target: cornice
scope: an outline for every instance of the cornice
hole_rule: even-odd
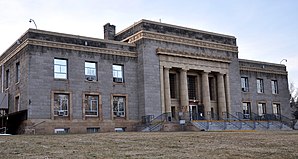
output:
[[[25,33],[30,32],[44,34],[51,35],[59,37],[64,37],[78,39],[94,41],[99,42],[112,44],[119,45],[130,46],[134,47],[136,45],[132,44],[131,44],[124,42],[117,41],[113,40],[101,39],[89,37],[82,36],[69,34],[54,32],[42,30],[34,29],[30,29]]]
[[[64,49],[80,51],[98,53],[103,54],[107,54],[121,56],[133,57],[137,57],[137,53],[136,52],[117,50],[104,48],[100,48],[88,46],[86,46],[71,44],[57,42],[34,39],[32,39],[28,38],[12,51],[5,57],[0,61],[0,65],[2,65],[16,54],[22,49],[26,46],[28,45],[41,46],[53,48],[57,48]]]
[[[178,36],[165,34],[152,32],[148,31],[139,31],[139,32],[121,41],[127,41],[128,39],[128,43],[133,43],[143,38],[145,39],[149,39],[153,40],[162,41],[180,44],[194,46],[205,48],[213,49],[216,50],[227,51],[231,52],[238,53],[238,47],[236,46],[231,45],[223,44],[212,42],[195,39]]]
[[[217,56],[208,55],[204,54],[200,54],[191,52],[185,52],[174,50],[164,49],[162,48],[158,48],[156,51],[157,54],[160,55],[166,55],[170,56],[181,57],[195,59],[211,61],[227,63],[230,63],[231,61],[231,59],[223,57]]]
[[[275,74],[286,75],[288,74],[287,71],[281,71],[270,69],[263,69],[255,67],[246,67],[240,66],[240,71],[244,71],[257,72],[264,73]]]

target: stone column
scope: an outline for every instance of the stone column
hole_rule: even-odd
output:
[[[227,108],[227,112],[231,114],[232,113],[231,110],[230,93],[230,87],[229,83],[230,79],[229,81],[229,75],[227,74],[225,75],[225,79],[226,93],[225,91],[226,95],[226,100]]]
[[[180,101],[182,112],[188,112],[189,103],[188,94],[187,77],[187,70],[185,69],[181,69],[180,72]]]
[[[160,86],[161,84],[160,89],[161,103],[161,109],[162,113],[165,113],[165,105],[164,90],[164,70],[163,66],[160,66]]]
[[[169,72],[169,70],[170,68],[165,67],[164,70],[164,90],[165,106],[165,111],[166,113],[170,113],[171,111],[171,103],[170,88]]]
[[[203,72],[202,75],[202,97],[204,108],[204,116],[206,119],[210,119],[211,118],[211,114],[207,114],[209,113],[208,112],[210,113],[211,111],[211,105],[210,98],[209,85],[208,72]]]
[[[218,107],[219,117],[222,118],[227,116],[223,116],[224,114],[222,113],[226,113],[226,101],[225,90],[224,81],[223,74],[219,73],[217,75],[217,85],[218,89],[217,87],[218,95]]]

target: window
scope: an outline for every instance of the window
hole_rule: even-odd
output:
[[[57,134],[65,134],[69,133],[69,128],[56,128],[55,130],[54,128],[54,133]]]
[[[189,99],[196,99],[196,77],[194,76],[187,76],[188,80],[188,93]]]
[[[99,127],[94,127],[96,128],[87,128],[87,133],[97,133],[101,130],[100,129]]]
[[[6,88],[9,88],[10,80],[10,75],[9,70],[6,70],[6,83],[5,84]]]
[[[20,102],[19,98],[20,100],[19,96],[16,96],[15,99],[15,110],[16,112],[20,110]]]
[[[85,105],[85,115],[88,116],[98,116],[98,102],[99,104],[98,99],[99,99],[98,96],[94,95],[85,95],[86,102]]]
[[[113,113],[114,117],[125,117],[125,103],[126,105],[125,100],[126,100],[125,97],[119,96],[114,96],[113,99]]]
[[[241,77],[241,87],[243,92],[248,92],[249,91],[248,82],[248,78],[246,77]]]
[[[54,59],[54,78],[61,79],[67,79],[67,60],[61,59]]]
[[[278,87],[277,80],[272,80],[271,83],[272,90],[272,94],[278,94]]]
[[[257,79],[257,93],[264,93],[264,88],[263,79]]]
[[[258,115],[260,116],[264,116],[262,115],[266,114],[266,104],[264,103],[258,103]]]
[[[18,63],[20,62],[16,63],[16,83],[18,83],[20,79],[20,63]]]
[[[246,119],[250,119],[251,107],[249,102],[244,102],[242,103],[243,109],[243,118]]]
[[[96,71],[97,73],[96,68],[96,63],[94,62],[85,62],[85,79],[89,81],[95,81],[97,80],[97,76],[96,73],[97,75]]]
[[[55,93],[54,96],[54,116],[68,116],[69,104],[69,96],[70,95],[66,94]]]
[[[171,98],[176,98],[176,74],[169,74],[170,82],[170,92]]]
[[[281,114],[280,109],[280,104],[275,103],[274,102],[272,106],[273,108],[273,114],[276,115],[280,115]]]
[[[124,82],[123,75],[123,66],[121,65],[113,65],[113,82],[122,83]]]

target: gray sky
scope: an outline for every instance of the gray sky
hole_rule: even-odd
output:
[[[1,54],[19,38],[29,28],[35,28],[34,24],[29,22],[30,17],[35,20],[38,29],[98,38],[103,38],[103,25],[109,22],[116,25],[116,32],[120,31],[125,28],[142,19],[157,21],[161,20],[162,22],[213,32],[231,35],[236,37],[239,50],[239,58],[269,62],[274,63],[279,63],[283,59],[287,59],[287,62],[281,62],[286,65],[289,73],[289,82],[294,82],[298,86],[298,19],[298,1],[294,0],[203,0],[121,0],[0,0],[0,52]]]

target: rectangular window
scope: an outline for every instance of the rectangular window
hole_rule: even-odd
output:
[[[264,86],[263,79],[257,79],[257,93],[264,93]]]
[[[188,93],[189,99],[196,99],[196,77],[194,76],[187,76],[188,82]]]
[[[65,134],[69,133],[69,128],[56,128],[55,130],[54,128],[54,133],[57,134]]]
[[[87,128],[87,133],[96,133],[100,132],[100,128],[98,127],[94,127],[96,128]]]
[[[20,63],[18,63],[20,62],[16,63],[16,83],[18,83],[20,79]]]
[[[171,98],[176,98],[176,74],[169,74],[170,82],[170,92]]]
[[[94,62],[85,62],[85,79],[89,81],[96,81],[97,79],[96,63]]]
[[[271,83],[272,90],[272,94],[278,94],[278,85],[277,80],[272,80]]]
[[[126,100],[125,97],[121,96],[114,96],[113,99],[113,113],[114,117],[125,117],[125,106],[126,102],[125,104]]]
[[[70,95],[66,94],[55,93],[54,96],[54,116],[68,116],[69,104],[69,96]]]
[[[18,111],[20,111],[20,100],[19,96],[16,96],[15,99],[15,109],[16,113]]]
[[[249,91],[248,82],[248,77],[241,77],[241,87],[243,92],[248,92]]]
[[[250,119],[251,110],[251,106],[249,102],[244,102],[242,103],[243,107],[243,118],[246,119]]]
[[[8,88],[10,83],[10,74],[9,70],[6,70],[6,80],[5,87]]]
[[[266,114],[266,104],[264,103],[258,103],[258,115],[260,116],[264,116],[262,115]]]
[[[63,59],[54,59],[54,78],[61,79],[67,79],[67,60]]]
[[[95,95],[85,95],[86,102],[85,105],[85,115],[88,116],[98,116],[98,106],[99,100],[98,102],[99,97]]]
[[[280,115],[281,114],[280,109],[280,104],[275,103],[274,102],[272,106],[273,108],[273,114],[276,115]]]
[[[124,82],[123,73],[123,67],[122,65],[118,65],[114,64],[113,67],[113,82],[119,83],[123,83]]]

